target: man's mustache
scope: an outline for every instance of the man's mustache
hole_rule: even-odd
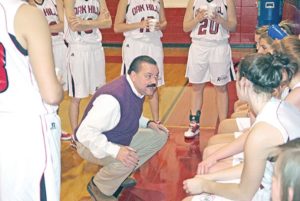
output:
[[[156,84],[155,83],[147,85],[147,87],[150,87],[148,88],[152,87],[156,87]]]

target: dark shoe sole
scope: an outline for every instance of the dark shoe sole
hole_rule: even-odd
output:
[[[192,139],[196,137],[197,135],[198,137],[200,133],[197,134],[193,136],[184,136],[185,139]]]
[[[87,186],[87,190],[90,195],[94,201],[98,201],[97,200],[93,193],[92,194],[91,186],[89,186],[93,184],[89,184],[93,181],[91,179]]]
[[[137,183],[135,179],[129,178],[128,178],[124,180],[120,186],[113,195],[115,198],[119,198],[118,197],[121,193],[124,188],[134,187],[136,184]]]
[[[124,188],[127,188],[135,186],[137,182],[136,181],[135,179],[128,177],[128,178],[124,180],[120,186]]]
[[[99,201],[108,200],[112,201],[113,200],[117,200],[116,198],[112,196],[108,196],[104,194],[98,189],[93,182],[93,176],[92,178],[88,184],[87,186],[87,190],[91,197],[93,201]],[[98,193],[101,194],[102,195],[97,196],[93,193],[96,193],[98,192],[94,192],[95,190],[99,191]],[[96,189],[93,190],[93,188],[97,188]]]

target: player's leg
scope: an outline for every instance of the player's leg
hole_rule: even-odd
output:
[[[193,137],[199,134],[200,122],[200,117],[201,113],[200,111],[202,107],[203,101],[203,93],[205,85],[206,84],[192,84],[191,97],[190,101],[191,103],[191,109],[189,119],[189,127],[188,131],[186,131],[184,135],[188,138]]]
[[[106,82],[106,78],[105,59],[105,55],[104,50],[101,44],[93,44],[95,45],[91,45],[91,47],[89,51],[88,60],[87,66],[84,67],[89,71],[88,75],[89,79],[88,85],[89,93],[91,95],[95,93],[97,89],[104,85]]]
[[[78,126],[79,110],[80,103],[81,99],[80,98],[76,98],[75,97],[71,98],[69,109],[69,117],[72,131],[74,134],[74,131],[77,127]]]
[[[71,99],[69,107],[69,118],[72,131],[70,132],[74,133],[74,130],[77,128],[78,124],[80,106],[81,98],[88,97],[89,93],[89,69],[88,71],[89,65],[89,54],[88,49],[89,49],[86,45],[80,44],[70,44],[68,54],[69,54],[68,59],[68,87],[69,95]]]
[[[199,126],[202,105],[203,103],[203,95],[205,83],[209,81],[208,61],[207,54],[208,49],[194,42],[190,46],[189,52],[186,73],[186,77],[188,77],[190,83],[192,84],[191,89],[190,103],[189,130],[184,133],[184,137],[191,138],[199,134],[199,130],[200,124]]]
[[[151,43],[146,43],[144,42],[140,45],[143,46],[145,53],[146,53],[156,61],[159,71],[159,75],[157,85],[157,87],[159,87],[165,84],[164,79],[164,65],[163,63],[164,55],[162,43],[160,39],[154,39],[156,40],[151,40]],[[153,119],[153,120],[158,122],[160,121],[159,112],[159,93],[158,88],[151,98],[149,98],[150,107]]]
[[[219,126],[218,127],[218,133],[221,134],[225,133],[229,133],[237,131],[239,131],[238,125],[237,124],[236,119],[232,118],[227,118],[229,119],[226,119],[220,122]]]
[[[157,122],[159,122],[159,103],[158,88],[150,98],[149,96],[149,102],[152,115],[153,120]]]
[[[215,145],[220,144],[230,143],[235,140],[235,134],[233,133],[226,133],[222,134],[217,134],[209,138],[207,145],[207,146],[211,146]]]
[[[219,121],[221,121],[227,118],[228,110],[228,96],[227,83],[226,85],[220,86],[215,86],[217,102],[217,106]]]
[[[210,49],[209,64],[209,70],[211,77],[211,82],[214,86],[216,91],[216,97],[217,105],[219,120],[221,121],[227,118],[228,112],[228,94],[227,83],[231,81],[234,77],[233,72],[231,72],[233,66],[231,58],[231,50],[229,45],[225,42],[224,42]]]
[[[249,107],[246,105],[248,105],[246,101],[243,101],[238,99],[238,101],[237,99],[234,103],[234,111],[240,110],[238,108],[246,106]]]

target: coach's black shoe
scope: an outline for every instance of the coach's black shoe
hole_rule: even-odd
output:
[[[117,201],[116,197],[112,196],[108,196],[101,192],[98,188],[93,181],[93,178],[95,177],[92,177],[87,186],[87,189],[93,200],[94,201]]]
[[[135,186],[137,182],[136,181],[136,180],[130,177],[126,178],[121,184],[121,185],[123,188],[127,188]]]
[[[113,195],[115,198],[119,198],[118,197],[124,188],[134,187],[136,184],[136,180],[130,177],[127,178],[122,182],[120,186]]]

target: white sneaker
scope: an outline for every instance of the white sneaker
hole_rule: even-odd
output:
[[[192,138],[196,136],[200,133],[199,129],[200,127],[198,123],[190,123],[189,128],[185,133],[184,131],[184,137],[187,138]]]
[[[72,134],[68,133],[64,131],[62,131],[61,136],[61,140],[64,141],[70,141],[72,138]]]

